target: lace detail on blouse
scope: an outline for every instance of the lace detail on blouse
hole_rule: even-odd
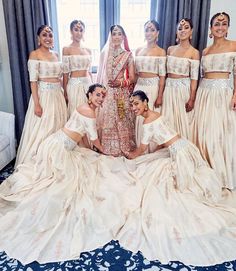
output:
[[[95,140],[98,138],[96,126],[96,120],[95,118],[91,118],[84,116],[81,114],[76,110],[75,110],[68,121],[65,125],[65,128],[71,131],[78,133],[82,136],[84,136],[84,134],[87,134],[90,140]]]
[[[88,71],[91,69],[92,57],[91,55],[67,55],[62,57],[63,65],[63,73],[69,73],[73,71],[87,70]]]
[[[143,134],[141,142],[146,145],[147,145],[152,141],[158,144],[159,145],[163,144],[167,142],[173,138],[177,135],[177,132],[172,129],[169,125],[168,121],[162,116],[160,116],[160,117],[150,123],[144,124],[143,125]]]
[[[225,52],[227,53],[210,54],[203,56],[202,55],[201,64],[201,74],[203,77],[205,73],[210,72],[229,72],[229,73],[233,72],[235,76],[236,74],[236,52]]]
[[[56,62],[46,61],[30,59],[28,61],[28,68],[30,80],[31,82],[41,80],[39,79],[51,78],[55,78],[60,79],[62,76],[62,68],[63,70],[62,63],[60,62]]]
[[[166,74],[166,58],[165,56],[161,57],[151,56],[136,56],[135,59],[135,63],[136,71],[139,72],[143,72],[154,73],[160,76],[165,76]]]
[[[193,80],[198,80],[198,77],[200,62],[199,60],[194,60],[189,58],[185,58],[172,56],[167,56],[167,73],[170,73],[179,75],[188,76]]]

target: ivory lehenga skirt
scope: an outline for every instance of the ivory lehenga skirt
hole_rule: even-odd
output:
[[[43,112],[41,117],[36,116],[34,112],[34,103],[32,97],[30,99],[28,108],[25,119],[25,122],[19,146],[16,159],[15,167],[20,164],[28,162],[33,162],[37,152],[39,146],[44,139],[64,126],[67,120],[67,109],[66,104],[60,83],[52,83],[39,81],[38,86],[38,92],[40,104],[42,108]]]
[[[197,145],[203,157],[208,161],[210,165],[216,172],[222,182],[222,186],[231,189],[236,188],[236,140],[235,142],[236,134],[236,113],[231,108],[231,101],[233,94],[233,88],[232,90],[230,79],[202,79],[199,86],[197,93],[195,105],[194,131],[193,138],[194,143]]]
[[[77,107],[86,102],[87,102],[87,99],[86,94],[90,85],[92,84],[91,78],[89,77],[75,77],[77,78],[71,77],[68,82],[67,89],[68,101],[68,105],[69,117]]]
[[[190,78],[185,78],[177,79],[167,78],[166,81],[165,88],[163,96],[163,103],[161,113],[163,115],[168,119],[171,126],[182,136],[192,141],[192,134],[193,114],[193,110],[190,112],[186,112],[185,106],[190,96],[190,82],[191,84]]]

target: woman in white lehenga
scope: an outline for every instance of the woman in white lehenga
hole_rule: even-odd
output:
[[[141,188],[133,177],[125,170],[119,170],[119,168],[126,165],[121,160],[99,154],[91,150],[82,148],[77,145],[85,133],[96,148],[103,153],[103,148],[98,140],[97,135],[95,116],[95,109],[102,104],[106,93],[103,86],[96,84],[89,87],[88,94],[88,104],[81,105],[74,112],[64,127],[49,137],[40,145],[35,166],[28,165],[31,170],[27,169],[27,164],[18,169],[21,175],[15,172],[15,181],[11,187],[4,185],[5,180],[0,187],[0,251],[4,250],[9,256],[19,260],[24,264],[34,261],[42,263],[74,259],[79,257],[81,252],[91,250],[103,245],[115,238],[116,234],[124,223],[127,216],[132,209],[136,209],[141,199]],[[25,175],[25,179],[20,177]]]
[[[202,158],[197,147],[187,140],[182,138],[170,127],[164,117],[148,108],[148,99],[144,92],[136,90],[131,97],[134,112],[144,117],[142,144],[134,151],[126,154],[129,159],[136,159],[138,167],[135,173],[145,186],[145,190],[142,200],[142,205],[128,217],[125,225],[119,233],[118,239],[121,245],[133,251],[141,251],[146,258],[153,260],[160,260],[163,264],[172,261],[178,261],[188,264],[200,266],[213,265],[236,259],[236,208],[220,204],[222,191],[220,182],[215,173]],[[171,157],[160,159],[155,159],[154,153],[139,158],[152,140],[158,144],[168,148]],[[149,158],[152,154],[153,161]]]
[[[160,108],[162,104],[162,97],[165,84],[166,68],[166,53],[164,49],[160,48],[157,44],[158,37],[159,33],[159,24],[154,20],[149,21],[144,24],[145,37],[147,44],[143,47],[141,47],[136,50],[135,59],[135,67],[138,78],[134,90],[138,90],[141,89],[145,92],[149,99],[149,105],[152,110],[156,108]],[[141,133],[142,129],[142,125],[143,119],[141,115],[136,118],[135,130],[136,138],[136,143],[139,147],[142,135]],[[149,146],[149,152],[153,152],[156,146]]]
[[[40,144],[44,139],[64,126],[67,120],[67,109],[61,85],[62,69],[62,63],[58,61],[58,56],[56,52],[50,50],[53,45],[53,33],[51,27],[43,25],[39,27],[37,34],[38,38],[39,48],[31,52],[28,62],[28,67],[32,94],[29,103],[27,113],[26,113],[24,126],[17,154],[15,166],[24,163],[33,162],[34,160]]]
[[[223,188],[234,189],[236,186],[236,143],[235,139],[236,135],[236,59],[236,42],[226,39],[230,21],[229,15],[223,12],[215,14],[211,19],[210,24],[211,33],[210,35],[214,40],[212,45],[204,49],[201,61],[201,69],[203,78],[200,83],[197,92],[195,105],[195,109],[193,141],[198,147],[203,157],[208,161],[210,166],[215,170],[220,180]],[[232,73],[233,83],[229,77]]]
[[[88,89],[92,82],[90,71],[91,67],[92,58],[90,49],[82,47],[81,42],[83,38],[85,27],[84,23],[79,20],[75,20],[70,23],[70,28],[72,39],[72,43],[68,46],[63,48],[63,85],[65,97],[68,103],[69,117],[78,106],[86,102],[86,93]]]
[[[179,40],[179,44],[168,48],[167,53],[167,72],[168,76],[166,80],[165,88],[163,96],[163,103],[161,113],[163,115],[168,119],[172,127],[182,136],[192,141],[193,110],[197,86],[200,60],[199,62],[199,51],[192,46],[190,42],[193,30],[193,26],[191,20],[187,18],[183,18],[179,23],[177,27],[177,39]]]

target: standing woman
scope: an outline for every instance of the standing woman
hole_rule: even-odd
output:
[[[215,14],[211,19],[210,24],[210,38],[213,38],[213,44],[204,49],[201,63],[201,67],[203,79],[200,83],[197,93],[195,107],[194,143],[198,146],[203,157],[208,161],[210,165],[217,173],[222,183],[223,188],[233,189],[236,185],[236,165],[235,154],[236,144],[235,140],[236,132],[236,79],[236,42],[226,39],[230,22],[230,18],[227,13],[224,12]],[[229,77],[231,73],[233,73],[233,88]]]
[[[97,78],[98,82],[106,86],[107,90],[107,95],[103,104],[103,107],[99,109],[98,115],[100,136],[101,142],[104,148],[104,153],[115,156],[121,156],[124,152],[132,150],[135,146],[134,133],[134,116],[131,110],[129,102],[130,89],[135,77],[134,68],[134,63],[133,58],[128,46],[128,41],[124,29],[119,25],[113,25],[110,29],[110,33],[107,41],[101,53],[98,73]]]
[[[18,150],[15,166],[33,160],[40,144],[44,139],[64,126],[67,119],[67,109],[61,86],[62,70],[62,64],[58,59],[58,54],[50,49],[53,47],[53,32],[51,26],[43,25],[38,28],[37,34],[39,47],[30,53],[28,64],[30,83],[32,93],[25,119],[25,122]]]
[[[91,66],[92,58],[90,49],[81,46],[81,42],[83,39],[85,29],[85,25],[82,21],[78,20],[71,21],[70,27],[72,42],[69,46],[63,48],[63,86],[64,90],[65,98],[68,103],[69,115],[71,115],[76,108],[80,105],[86,102],[86,93],[89,87],[92,83],[91,77],[89,73]]]
[[[159,33],[159,24],[154,19],[145,23],[144,26],[146,45],[137,49],[135,57],[135,65],[137,76],[138,76],[136,85],[134,90],[143,90],[149,98],[149,105],[152,110],[156,107],[159,108],[162,104],[162,97],[165,83],[166,67],[166,53],[164,49],[160,48],[157,44],[158,37]],[[142,127],[143,117],[139,115],[136,119],[136,144],[139,145],[141,140],[142,132]],[[149,151],[152,151],[151,148],[149,148]]]
[[[180,44],[168,47],[167,56],[167,69],[168,79],[167,77],[163,99],[162,114],[167,118],[174,129],[182,136],[192,141],[192,131],[191,126],[193,118],[193,112],[191,112],[194,106],[194,104],[197,86],[200,60],[199,62],[199,51],[194,48],[190,43],[192,36],[193,29],[192,20],[185,18],[178,23],[177,30],[177,39]]]

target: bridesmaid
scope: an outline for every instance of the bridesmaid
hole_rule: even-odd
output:
[[[170,46],[167,51],[167,71],[168,77],[166,80],[166,84],[163,99],[162,114],[167,118],[174,129],[181,135],[190,140],[192,139],[191,123],[193,118],[192,109],[194,108],[194,104],[197,86],[199,69],[199,51],[194,48],[191,43],[193,29],[192,20],[185,18],[178,23],[177,30],[177,39],[179,44],[174,46]]]
[[[71,21],[70,27],[72,42],[69,46],[63,48],[63,86],[64,90],[65,98],[68,103],[69,115],[80,105],[86,102],[86,93],[89,87],[92,83],[90,71],[91,67],[92,58],[90,49],[82,47],[81,42],[83,39],[85,29],[85,25],[82,21],[78,20]]]
[[[203,51],[201,63],[202,77],[197,93],[195,107],[194,143],[198,146],[203,157],[208,161],[210,165],[217,173],[222,183],[223,188],[233,189],[236,185],[236,163],[235,159],[236,147],[235,139],[236,133],[236,80],[236,42],[226,39],[230,23],[230,17],[226,12],[214,14],[210,21],[210,38],[213,38],[213,43]],[[233,88],[230,79],[230,74],[233,74]]]
[[[15,166],[23,163],[30,162],[34,159],[40,144],[44,139],[64,126],[67,119],[67,112],[66,105],[61,86],[62,70],[62,64],[58,59],[58,54],[50,49],[53,47],[53,32],[51,26],[43,25],[38,28],[37,34],[39,47],[30,53],[28,64],[30,83],[32,93],[25,119],[25,122],[17,154]]]
[[[155,20],[151,20],[144,24],[144,32],[146,41],[146,45],[137,49],[135,55],[135,65],[137,76],[137,82],[134,90],[143,90],[147,95],[149,99],[149,105],[152,110],[156,107],[159,108],[162,104],[162,97],[165,83],[166,67],[166,53],[164,49],[160,48],[157,44],[158,37],[159,33],[159,24]],[[136,120],[136,144],[139,145],[142,134],[142,126],[143,118],[139,115]],[[153,151],[153,147],[149,147],[149,151]]]

